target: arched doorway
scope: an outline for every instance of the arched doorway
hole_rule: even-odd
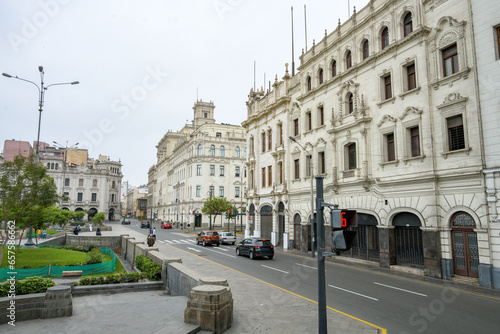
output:
[[[252,204],[250,205],[249,214],[249,225],[250,235],[254,235],[255,227],[255,208],[254,204]]]
[[[474,220],[470,215],[464,212],[457,212],[451,218],[453,259],[454,269],[455,274],[464,276],[475,277],[479,277],[478,272],[479,258],[477,236],[473,229],[476,227]]]
[[[393,220],[395,241],[396,264],[400,265],[421,268],[425,267],[424,266],[423,246],[421,224],[420,219],[414,214],[407,212],[403,212],[396,215]]]
[[[282,201],[278,205],[278,232],[277,245],[283,246],[283,236],[285,232],[285,207]]]
[[[88,220],[91,220],[95,215],[96,213],[97,215],[98,210],[94,208],[90,208],[92,209],[89,209],[88,214]]]
[[[109,211],[108,216],[108,220],[110,221],[114,221],[114,208],[110,208]]]
[[[260,216],[261,228],[261,237],[265,239],[271,239],[272,229],[272,207],[269,205],[265,205],[261,207],[260,213],[261,217]]]
[[[294,221],[294,249],[299,250],[300,250],[301,238],[301,220],[300,213],[299,215],[298,213],[294,215],[293,223]]]

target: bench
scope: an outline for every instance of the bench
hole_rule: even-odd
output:
[[[78,270],[80,271],[63,271],[62,274],[63,277],[70,277],[81,276],[82,274],[82,270]]]

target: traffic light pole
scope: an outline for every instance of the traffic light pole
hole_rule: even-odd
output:
[[[324,208],[323,207],[323,176],[320,175],[315,177],[316,181],[316,217],[315,221],[317,230],[316,232],[317,240],[318,282],[318,334],[327,334],[327,324],[326,301],[325,264],[325,260],[323,252],[325,249],[325,239],[323,215]]]

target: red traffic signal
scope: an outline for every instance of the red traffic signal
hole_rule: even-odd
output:
[[[330,220],[331,226],[333,230],[340,229],[346,229],[350,227],[357,227],[357,212],[354,210],[331,210],[330,215]]]

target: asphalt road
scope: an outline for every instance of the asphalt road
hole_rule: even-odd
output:
[[[500,322],[500,291],[480,288],[471,288],[445,281],[390,273],[379,268],[371,268],[354,264],[347,265],[326,261],[326,282],[327,306],[370,323],[387,329],[389,333],[497,333]],[[294,252],[284,252],[277,249],[273,260],[263,259],[251,260],[247,257],[240,257],[235,254],[235,246],[227,245],[204,247],[196,244],[193,229],[187,234],[177,230],[163,230],[157,226],[157,241],[167,244],[218,263],[309,299],[317,302],[318,291],[317,284],[317,260]],[[140,224],[133,220],[130,229],[141,230],[146,235],[150,230],[140,228]]]

